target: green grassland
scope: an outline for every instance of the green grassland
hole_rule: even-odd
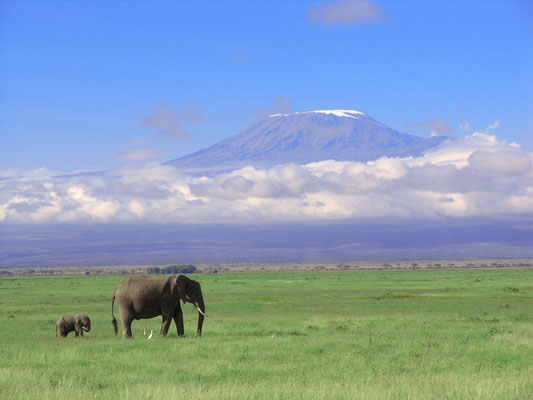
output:
[[[122,276],[0,278],[0,399],[179,399],[488,399],[533,399],[533,270],[422,270],[417,271],[367,271],[233,274],[203,274],[190,276],[201,282],[209,318],[205,320],[202,338],[195,338],[197,313],[189,303],[184,306],[185,338],[178,338],[173,324],[168,338],[159,338],[160,318],[133,322],[133,340],[124,340],[113,332],[110,307],[113,289]],[[72,333],[64,340],[55,337],[55,322],[62,314],[84,313],[91,317],[93,327],[86,340],[75,339]],[[154,329],[154,339],[147,341],[143,334],[143,328]]]

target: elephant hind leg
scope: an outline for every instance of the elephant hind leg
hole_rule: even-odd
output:
[[[120,307],[121,322],[122,324],[123,332],[123,336],[125,339],[132,338],[132,333],[131,326],[133,319],[133,317],[129,309],[124,308]]]
[[[60,325],[59,328],[59,334],[61,338],[65,338],[67,337],[69,332],[67,332],[64,326]]]
[[[121,321],[123,328],[123,336],[125,339],[132,338],[132,331],[131,329],[132,319],[122,319],[121,317]]]

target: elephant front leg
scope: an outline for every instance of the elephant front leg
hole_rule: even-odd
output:
[[[174,312],[174,317],[173,317],[177,327],[177,332],[179,337],[183,337],[184,335],[183,312],[182,314],[182,310],[181,307],[178,303],[178,305]]]
[[[83,330],[80,324],[75,324],[75,336],[78,337],[84,338],[83,334]]]
[[[163,315],[161,331],[160,333],[161,337],[166,337],[167,334],[172,320],[172,316],[170,315]]]

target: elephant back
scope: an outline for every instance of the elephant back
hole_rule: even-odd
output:
[[[161,309],[161,305],[165,297],[165,287],[169,278],[154,278],[146,276],[132,276],[121,281],[117,287],[116,297],[120,304],[131,306],[135,313],[141,315],[149,314],[150,315],[160,315]]]

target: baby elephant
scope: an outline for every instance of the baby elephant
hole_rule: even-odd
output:
[[[91,324],[89,316],[77,314],[75,315],[70,315],[62,316],[56,323],[56,338],[58,330],[61,337],[66,338],[69,332],[75,331],[76,337],[80,336],[83,337],[83,331],[88,332],[90,331]]]

